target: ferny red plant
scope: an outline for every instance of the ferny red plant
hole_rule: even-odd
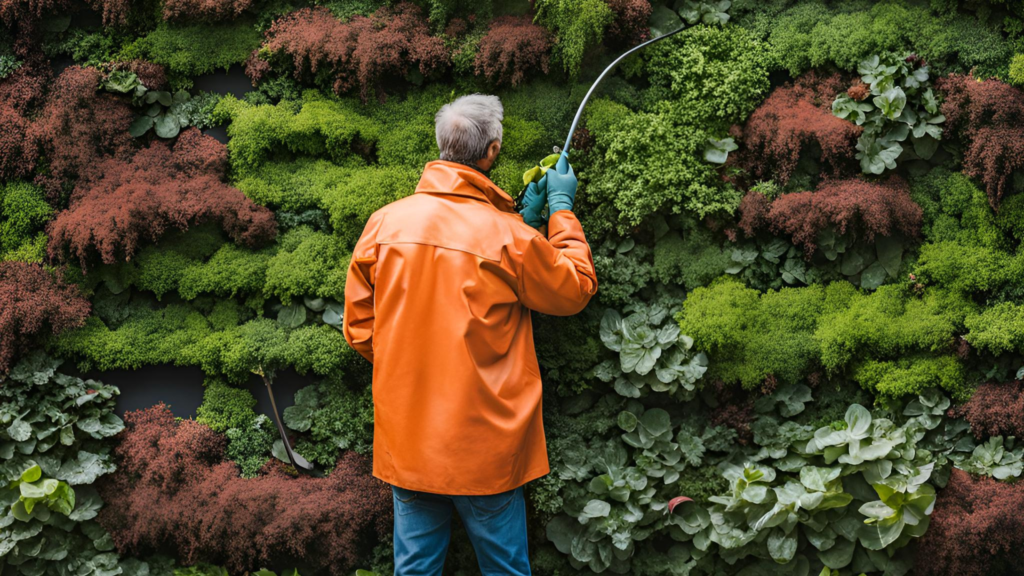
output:
[[[1020,574],[1019,560],[1016,554],[1024,545],[1024,520],[1020,512],[1024,507],[1024,483],[1007,483],[987,477],[972,478],[970,474],[958,469],[953,469],[947,486],[939,493],[927,532],[921,540],[913,573],[922,576],[1008,576]]]
[[[65,283],[59,276],[54,276],[39,264],[3,260],[0,264],[0,375],[7,374],[18,355],[28,351],[35,337],[48,329],[53,335],[83,325],[90,311],[90,303],[81,293],[77,285]]]
[[[275,22],[267,32],[264,47],[272,53],[281,53],[291,57],[296,78],[328,74],[333,80],[332,89],[339,94],[358,87],[361,98],[365,103],[374,92],[382,102],[385,98],[383,83],[389,77],[404,77],[414,70],[427,75],[448,65],[450,55],[441,38],[430,35],[429,28],[420,8],[406,1],[391,7],[382,7],[369,17],[358,15],[345,22],[338,20],[324,7],[304,8],[289,14]]]
[[[622,46],[632,46],[644,42],[650,38],[650,31],[648,22],[652,11],[652,6],[648,0],[605,0],[614,14],[614,18],[609,25],[605,35],[605,40],[610,44]]]
[[[494,84],[517,86],[525,80],[528,74],[538,69],[544,73],[548,73],[552,39],[551,35],[544,27],[534,24],[530,16],[505,16],[494,19],[489,26],[487,34],[480,40],[479,48],[475,61],[475,74],[481,74]]]
[[[855,233],[861,240],[870,242],[877,236],[889,236],[898,233],[908,237],[918,237],[922,222],[922,210],[911,198],[906,183],[898,177],[891,177],[884,182],[874,183],[855,178],[842,180],[825,181],[817,190],[785,194],[768,204],[758,192],[750,191],[740,207],[741,217],[739,225],[749,237],[767,225],[773,233],[790,235],[794,245],[803,247],[807,254],[812,254],[817,247],[818,234],[828,226],[832,226],[838,234]]]
[[[811,71],[792,83],[775,89],[767,99],[751,114],[743,129],[743,137],[746,149],[742,155],[741,163],[755,178],[774,179],[783,185],[788,182],[802,156],[820,151],[820,160],[827,173],[834,177],[845,174],[852,174],[856,166],[854,160],[856,142],[863,128],[833,115],[830,108],[835,97],[850,85],[839,75],[821,77]]]
[[[225,20],[237,17],[252,5],[252,0],[165,0],[163,7],[163,17],[167,20]]]
[[[343,454],[328,477],[289,476],[284,464],[272,459],[262,468],[260,477],[243,479],[235,462],[223,461],[225,438],[193,420],[178,421],[163,403],[152,408],[125,414],[126,428],[113,452],[119,469],[101,480],[98,489],[105,500],[119,505],[103,507],[97,520],[110,532],[118,551],[125,554],[169,553],[189,564],[201,561],[225,566],[232,573],[252,572],[263,566],[291,566],[298,563],[335,575],[349,574],[374,546],[392,530],[392,507],[389,487],[371,476],[368,459],[352,451]]]
[[[945,96],[940,110],[946,118],[946,133],[960,138],[964,145],[963,163],[965,173],[981,181],[992,206],[997,209],[1002,198],[1010,186],[1014,172],[1024,167],[1024,92],[997,79],[980,80],[968,75],[954,74],[937,80],[936,87]]]
[[[207,221],[217,221],[235,242],[254,247],[276,238],[276,222],[270,209],[255,204],[240,192],[223,182],[226,153],[224,145],[192,128],[182,132],[173,148],[161,142],[155,142],[128,160],[109,158],[99,162],[94,171],[94,177],[80,181],[72,194],[69,208],[59,214],[49,225],[48,257],[61,262],[71,256],[77,257],[84,270],[90,257],[96,254],[107,264],[132,257],[143,240],[156,241],[171,228],[183,229]]]
[[[969,401],[957,408],[950,411],[952,415],[963,418],[970,424],[972,435],[981,438],[992,436],[1013,436],[1017,438],[1024,438],[1024,384],[1020,380],[1008,383],[987,383],[980,385]]]

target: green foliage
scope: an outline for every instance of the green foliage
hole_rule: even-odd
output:
[[[44,225],[54,216],[54,209],[46,202],[42,189],[27,183],[14,181],[0,184],[0,260],[16,260],[38,261],[42,259],[44,252],[39,249],[41,244],[45,244],[46,236],[43,231]]]
[[[294,405],[284,410],[283,419],[290,430],[309,434],[300,436],[296,449],[309,460],[327,468],[333,467],[341,450],[353,450],[366,454],[372,451],[372,429],[374,417],[371,387],[353,390],[338,378],[328,378],[317,384],[301,389],[296,393]]]
[[[575,76],[579,73],[582,62],[586,54],[601,43],[606,28],[613,20],[614,14],[606,2],[602,0],[539,0],[534,5],[536,12],[535,20],[551,30],[557,38],[553,53],[555,59],[560,62],[569,76]]]
[[[743,28],[732,26],[719,27],[700,25],[653,46],[646,52],[648,76],[651,86],[645,97],[649,109],[669,108],[679,121],[693,125],[709,125],[722,130],[746,118],[762,100],[769,90],[768,73],[769,59],[766,45]]]
[[[331,224],[342,245],[348,248],[353,247],[361,234],[365,223],[374,212],[389,203],[400,199],[413,193],[422,171],[422,165],[416,168],[404,167],[395,167],[365,168],[352,171],[345,181],[327,191],[324,196],[322,206],[329,214]]]
[[[834,227],[830,226],[820,231],[817,248],[809,259],[805,252],[783,238],[762,236],[739,244],[731,250],[731,260],[725,271],[742,279],[749,286],[761,289],[778,289],[784,286],[795,286],[829,282],[844,279],[861,288],[876,289],[889,278],[897,278],[906,261],[905,255],[911,243],[899,237],[877,237],[873,243],[858,242],[855,233],[837,234]]]
[[[965,174],[951,173],[943,169],[936,169],[915,180],[911,190],[912,199],[923,209],[923,235],[930,242],[954,241],[965,246],[979,246],[995,249],[1008,249],[1015,243],[1005,235],[1008,231],[1004,225],[1009,219],[999,217],[994,213],[986,195]]]
[[[843,70],[854,71],[861,61],[873,54],[913,51],[932,62],[954,70],[977,68],[980,76],[1004,75],[1011,54],[1010,45],[997,29],[976,19],[953,15],[937,16],[925,7],[912,5],[901,0],[888,0],[876,3],[853,3],[854,10],[820,0],[811,0],[796,4],[779,15],[761,19],[757,27],[768,34],[775,62],[794,77],[809,69],[832,65]]]
[[[14,366],[0,390],[0,483],[0,557],[9,566],[17,566],[20,573],[54,576],[70,573],[119,573],[118,556],[109,535],[93,520],[104,503],[91,485],[97,478],[114,470],[109,439],[123,429],[123,422],[113,413],[117,388],[91,380],[83,380],[56,371],[61,362],[37,350]]]
[[[344,301],[344,286],[350,255],[336,237],[301,226],[289,231],[280,238],[280,250],[268,262],[264,291],[267,296],[276,296],[287,306],[295,297],[313,296]]]
[[[230,121],[228,151],[235,178],[245,178],[267,160],[278,156],[284,151],[300,156],[325,157],[341,165],[350,159],[362,164],[352,148],[378,140],[379,129],[377,125],[358,112],[354,101],[330,99],[313,90],[304,92],[301,102],[283,101],[276,105],[253,105],[229,96],[224,97],[214,109],[213,116],[219,121]]]
[[[973,387],[968,384],[964,367],[955,356],[942,356],[932,357],[916,355],[910,355],[889,361],[866,360],[855,364],[851,373],[851,378],[881,398],[895,398],[920,394],[929,388],[941,388],[951,395],[956,401],[966,401],[973,391]]]
[[[648,217],[668,207],[676,214],[685,210],[700,218],[719,212],[731,213],[739,204],[741,192],[720,182],[715,167],[703,160],[703,150],[709,134],[702,129],[680,124],[671,113],[664,110],[656,113],[644,112],[627,114],[607,132],[595,132],[600,154],[591,169],[586,172],[588,201],[594,204],[607,204],[618,212],[608,224],[616,224],[621,232],[640,224]]]
[[[712,233],[704,227],[688,223],[679,231],[670,231],[656,241],[653,252],[653,277],[666,284],[680,284],[689,289],[705,286],[724,273],[732,263],[729,252],[723,249],[721,243],[715,239]]]
[[[969,316],[964,323],[969,332],[964,337],[971,345],[996,355],[1006,352],[1015,352],[1020,353],[1024,348],[1024,306],[1008,302],[1004,302],[984,309],[980,314]]]
[[[619,241],[609,238],[602,245],[592,248],[595,268],[601,283],[598,297],[602,303],[613,306],[621,306],[631,301],[633,296],[647,286],[652,276],[652,269],[649,256],[651,251],[647,246],[639,245],[631,238]]]
[[[153,30],[123,48],[117,58],[121,60],[146,59],[165,66],[177,88],[188,88],[191,84],[190,77],[228,69],[232,64],[242,64],[263,40],[251,21],[240,19],[222,24],[198,23],[177,25],[163,21]]]
[[[839,95],[832,105],[833,114],[865,127],[857,143],[858,157],[863,172],[876,175],[895,168],[896,162],[904,153],[903,142],[910,138],[915,156],[925,160],[931,159],[937,149],[942,133],[940,125],[946,119],[939,111],[939,103],[930,86],[929,67],[914,55],[888,55],[879,58],[876,54],[861,62],[858,68],[862,80],[870,89],[871,100],[858,100],[845,93]]]
[[[274,441],[279,438],[277,428],[266,415],[260,414],[243,425],[238,427],[233,427],[226,430],[226,435],[229,441],[226,453],[227,457],[238,464],[241,470],[241,476],[247,478],[256,477],[258,472],[269,459]]]
[[[1018,86],[1024,85],[1024,54],[1015,54],[1011,62],[1008,75],[1009,77],[1009,83]]]
[[[682,331],[694,339],[696,349],[707,353],[710,359],[708,377],[729,383],[738,382],[749,389],[763,385],[768,377],[772,377],[783,383],[798,383],[819,363],[820,349],[814,335],[823,314],[844,307],[855,295],[854,287],[841,281],[826,286],[814,285],[803,288],[785,288],[760,294],[734,280],[724,278],[706,287],[696,289],[690,293],[678,317]]]
[[[172,364],[180,366],[198,366],[208,375],[222,375],[231,383],[245,382],[252,370],[261,367],[292,366],[300,373],[329,374],[343,366],[347,357],[354,353],[338,330],[325,324],[304,326],[291,330],[268,318],[248,319],[235,300],[220,300],[213,307],[201,302],[154,307],[146,302],[129,304],[122,322],[108,324],[96,316],[90,317],[83,328],[52,338],[52,347],[63,356],[75,355],[81,370],[135,369],[150,364]]]
[[[256,405],[256,400],[248,390],[231,386],[216,378],[211,378],[204,383],[205,387],[203,403],[196,409],[196,421],[202,423],[216,432],[224,433],[233,428],[243,429],[251,426],[256,416],[254,409]]]
[[[647,304],[631,303],[623,308],[624,316],[614,309],[605,309],[600,331],[601,340],[608,349],[617,353],[618,358],[604,361],[594,368],[595,375],[603,381],[612,383],[617,394],[632,398],[639,398],[653,392],[663,392],[690,400],[697,389],[697,382],[707,370],[708,361],[705,354],[692,351],[693,339],[682,333],[673,319],[673,310],[660,303]]]
[[[821,346],[821,363],[829,372],[835,373],[856,359],[892,359],[919,352],[942,352],[952,345],[954,336],[973,306],[955,294],[940,290],[929,290],[918,298],[901,286],[889,285],[880,288],[871,295],[857,294],[847,302],[845,307],[822,319],[815,337]]]
[[[600,317],[594,306],[590,306],[584,312],[572,317],[553,317],[536,314],[532,314],[535,344],[539,363],[544,370],[543,376],[546,388],[553,384],[557,384],[559,393],[564,395],[570,392],[577,394],[593,386],[593,378],[587,374],[600,360],[604,348],[598,336]]]

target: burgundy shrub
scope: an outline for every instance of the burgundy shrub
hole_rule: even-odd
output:
[[[10,179],[21,178],[29,174],[34,166],[35,159],[27,147],[26,133],[30,122],[23,117],[20,113],[4,101],[0,101],[0,124],[3,128],[0,132],[0,179]]]
[[[185,230],[191,225],[216,220],[235,241],[250,246],[256,246],[275,239],[277,223],[271,210],[258,205],[223,181],[227,153],[223,145],[193,128],[183,132],[173,150],[166,144],[156,141],[129,160],[110,158],[100,161],[95,170],[96,178],[81,180],[72,194],[69,208],[58,215],[48,228],[49,239],[48,254],[51,259],[64,260],[69,256],[77,257],[84,269],[90,256],[97,253],[105,264],[132,257],[143,240],[156,241],[171,228]]]
[[[970,474],[958,469],[953,469],[947,486],[939,492],[929,527],[920,542],[913,573],[919,576],[1007,576],[1021,574],[1017,553],[1024,545],[1024,516],[1020,515],[1024,507],[1024,483],[1007,483],[987,477],[972,478]]]
[[[67,184],[77,177],[86,175],[97,168],[101,159],[109,155],[126,160],[134,150],[134,140],[127,130],[135,117],[129,105],[110,94],[96,93],[102,75],[97,69],[70,66],[57,78],[39,114],[28,130],[28,138],[47,158],[48,173],[37,177],[36,182],[45,189],[49,199],[56,203]]]
[[[273,459],[266,464],[257,478],[242,479],[236,464],[223,460],[224,438],[193,420],[178,421],[162,403],[152,408],[125,414],[126,428],[113,452],[119,469],[101,480],[97,487],[105,500],[119,504],[102,508],[98,520],[109,531],[118,550],[123,554],[146,555],[159,552],[173,555],[187,564],[203,561],[225,566],[233,573],[251,572],[265,566],[301,564],[336,575],[347,574],[367,557],[372,546],[392,530],[391,496],[388,485],[371,476],[368,459],[350,451],[341,456],[331,474],[324,478],[288,475],[283,464]]]
[[[769,221],[768,216],[771,205],[771,201],[763,194],[754,190],[750,190],[745,195],[741,201],[739,208],[739,213],[740,217],[737,225],[745,233],[747,237],[753,237],[760,231],[767,229],[769,225]]]
[[[38,19],[45,14],[50,13],[62,8],[67,8],[69,3],[67,0],[0,0],[0,21],[9,26],[22,21]]]
[[[165,20],[223,20],[235,18],[251,6],[253,0],[165,0],[163,10],[163,16]]]
[[[771,94],[749,117],[743,130],[743,137],[746,149],[742,154],[742,163],[756,178],[775,179],[781,184],[787,183],[792,175],[802,154],[806,154],[810,146],[817,145],[821,151],[821,162],[832,177],[853,173],[856,166],[854,160],[856,143],[863,129],[853,123],[834,116],[831,111],[831,105],[837,95],[849,86],[840,75],[821,77],[812,72],[800,77],[794,82],[775,89]]]
[[[478,52],[475,61],[475,71],[477,75],[483,74],[493,84],[517,86],[538,69],[544,73],[548,73],[552,37],[546,28],[533,23],[531,16],[503,16],[491,21],[487,34],[480,40]]]
[[[840,234],[851,232],[857,234],[860,240],[870,242],[877,236],[888,236],[898,233],[915,238],[920,232],[923,211],[911,198],[906,183],[898,177],[891,177],[882,183],[867,182],[858,178],[826,181],[814,192],[801,192],[782,195],[771,203],[766,216],[761,216],[759,211],[763,209],[750,191],[740,210],[748,210],[752,213],[741,212],[741,225],[747,233],[756,232],[756,224],[767,223],[772,233],[790,235],[794,244],[803,247],[807,254],[814,253],[819,233],[830,225]]]
[[[127,23],[131,12],[133,0],[88,0],[88,2],[93,8],[101,13],[104,26],[120,26]]]
[[[162,65],[139,59],[129,61],[113,63],[112,68],[115,70],[127,70],[133,72],[147,89],[152,90],[166,90],[168,86],[168,82],[166,72]]]
[[[937,80],[936,87],[945,96],[940,110],[946,118],[945,127],[947,135],[960,138],[964,145],[964,172],[981,181],[993,208],[997,207],[1008,186],[1013,172],[1024,167],[1024,92],[996,79],[980,81],[969,75],[954,74]]]
[[[0,264],[0,375],[5,374],[10,370],[16,356],[29,350],[33,338],[47,330],[54,334],[82,326],[90,311],[90,303],[81,293],[77,285],[65,283],[62,278],[53,276],[39,264],[3,260]]]
[[[415,68],[425,76],[449,64],[450,55],[441,38],[430,35],[428,26],[420,8],[405,1],[391,7],[382,7],[369,17],[357,15],[347,22],[339,21],[324,7],[305,8],[291,13],[276,21],[267,32],[265,47],[275,53],[280,52],[292,58],[296,78],[327,73],[333,78],[333,89],[337,94],[358,87],[361,99],[366,103],[371,93],[376,93],[380,100],[384,100],[383,81],[389,77],[403,77]]]
[[[0,79],[0,102],[4,103],[13,108],[21,114],[26,115],[43,101],[47,89],[52,82],[52,72],[48,62],[37,53],[27,57],[20,68],[4,79]]]
[[[632,46],[644,42],[650,38],[648,21],[652,11],[652,7],[649,0],[605,0],[614,14],[614,19],[610,24],[605,34],[605,39],[609,44],[624,46]]]
[[[270,63],[260,57],[260,49],[255,49],[250,54],[243,65],[245,73],[255,87],[263,80],[270,75],[272,71]]]
[[[970,400],[961,406],[951,411],[952,415],[964,418],[971,426],[972,435],[981,438],[992,436],[1013,436],[1024,439],[1024,384],[1020,380],[1008,383],[986,383],[979,386]]]
[[[447,25],[444,32],[445,35],[451,38],[457,38],[469,31],[469,23],[465,20],[461,18],[452,18]]]
[[[964,173],[981,181],[993,208],[997,209],[1001,199],[1012,184],[1012,176],[1014,172],[1024,167],[1024,129],[1019,125],[986,127],[979,129],[964,151]]]

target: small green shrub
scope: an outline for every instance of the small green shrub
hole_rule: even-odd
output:
[[[178,25],[162,22],[152,31],[124,47],[118,56],[119,60],[145,59],[165,66],[179,89],[191,87],[190,77],[228,69],[231,65],[243,63],[263,40],[251,21],[241,19],[233,22],[222,24],[199,23]]]

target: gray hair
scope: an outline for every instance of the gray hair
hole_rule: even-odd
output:
[[[494,140],[501,141],[502,133],[503,107],[498,97],[493,95],[471,94],[459,98],[452,102],[441,107],[435,116],[436,138],[440,153],[440,159],[454,162],[471,163],[486,157],[488,147]]]

